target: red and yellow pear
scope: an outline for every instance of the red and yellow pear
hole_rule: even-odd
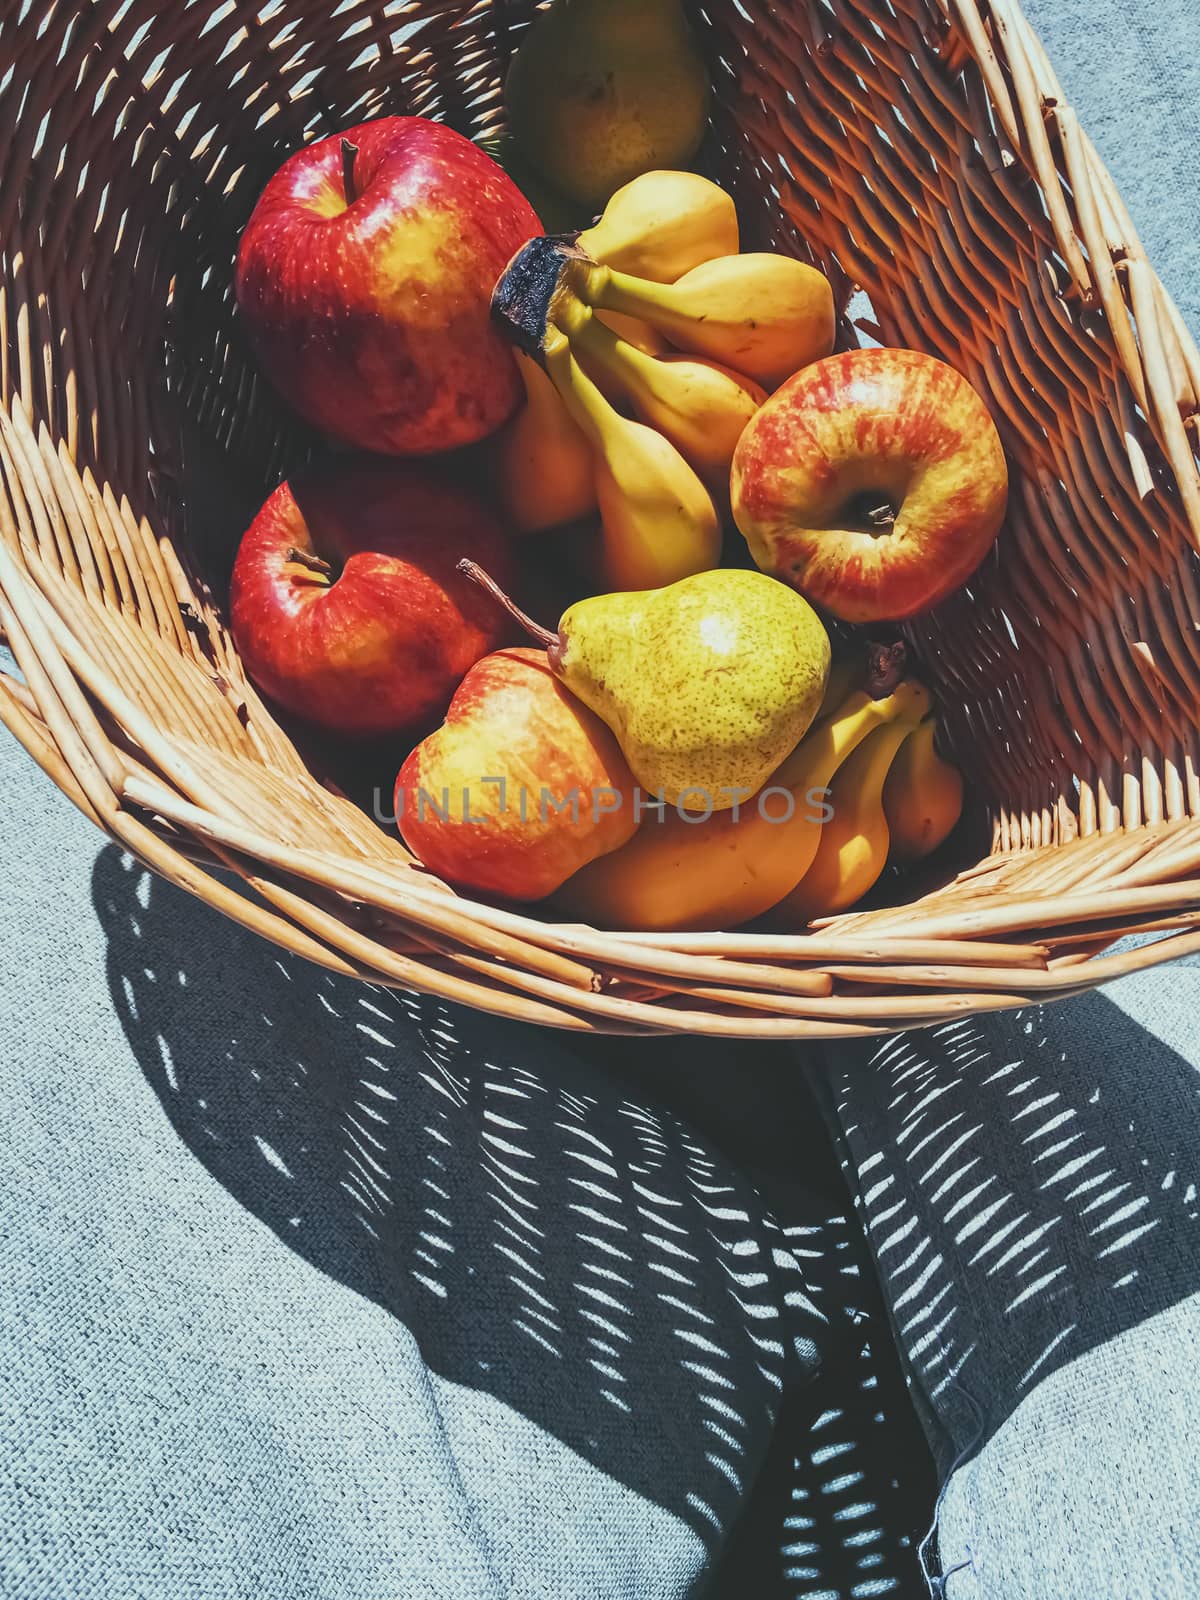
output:
[[[608,726],[564,688],[541,650],[515,647],[486,656],[467,673],[450,705],[443,725],[419,744],[402,765],[396,784],[395,809],[403,841],[427,868],[460,889],[521,901],[542,900],[587,863],[627,842],[636,827],[632,775]]]

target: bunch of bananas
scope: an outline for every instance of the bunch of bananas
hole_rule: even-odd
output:
[[[822,711],[808,734],[756,798],[698,821],[672,809],[648,813],[627,845],[580,870],[563,888],[558,902],[568,915],[602,925],[657,931],[728,929],[765,916],[778,929],[797,929],[814,918],[848,910],[874,886],[888,864],[909,864],[929,854],[948,837],[962,813],[962,775],[937,754],[929,690],[909,676],[884,695],[855,660],[842,660],[831,672]]]
[[[905,710],[861,741],[831,778],[826,804],[828,814],[813,860],[795,887],[772,908],[771,918],[779,928],[798,929],[813,919],[849,910],[875,886],[887,864],[906,865],[922,859],[944,842],[960,818],[963,800],[962,774],[939,755],[935,747],[936,721],[928,712],[929,693],[914,683],[914,701],[924,698],[926,713],[915,725]]]
[[[732,456],[741,433],[772,387],[834,346],[834,308],[831,288],[821,272],[792,258],[766,253],[741,254],[734,202],[719,187],[691,172],[649,172],[619,189],[596,224],[576,239],[534,240],[501,281],[493,308],[529,353],[519,358],[529,402],[497,442],[495,484],[512,527],[537,532],[600,512],[600,577],[614,589],[657,588],[717,565]]]

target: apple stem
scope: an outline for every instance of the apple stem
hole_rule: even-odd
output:
[[[457,564],[458,569],[487,592],[546,650],[560,643],[559,635],[542,627],[531,618],[517,605],[486,571],[473,561],[463,557]]]
[[[874,526],[879,527],[888,527],[894,525],[896,518],[896,514],[890,503],[885,502],[868,510],[866,514],[866,520]]]
[[[315,555],[292,546],[287,553],[287,560],[300,566],[310,573],[323,577],[328,580],[332,578],[333,570],[331,565]]]
[[[341,143],[342,168],[345,197],[348,206],[354,204],[358,196],[354,173],[354,164],[360,147],[343,137]]]

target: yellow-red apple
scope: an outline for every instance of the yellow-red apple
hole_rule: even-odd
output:
[[[514,252],[543,229],[535,213],[511,179],[487,154],[448,126],[417,117],[386,117],[305,146],[290,157],[266,186],[241,239],[235,279],[238,307],[254,353],[267,377],[297,412],[322,432],[358,448],[402,455],[428,454],[473,443],[493,432],[515,411],[523,391],[511,350],[490,319],[491,289]]]
[[[431,467],[368,455],[330,460],[280,485],[268,499],[242,540],[231,581],[232,634],[250,677],[269,698],[318,727],[355,739],[422,730],[442,714],[468,668],[511,636],[509,620],[499,606],[456,568],[457,559],[468,553],[513,571],[509,543],[489,509],[474,494]]]
[[[452,700],[443,725],[414,749],[399,771],[394,801],[398,825],[406,845],[432,872],[457,887],[520,901],[544,899],[585,864],[627,843],[635,829],[634,779],[608,726],[565,690],[540,649],[512,648],[489,655],[470,669]]]
[[[759,568],[794,586],[814,604],[851,623],[899,620],[927,610],[967,580],[991,547],[1005,515],[1008,477],[1001,441],[985,404],[967,380],[945,363],[915,351],[867,348],[829,356],[796,374],[774,393],[748,424],[735,451],[731,479],[733,515]]]

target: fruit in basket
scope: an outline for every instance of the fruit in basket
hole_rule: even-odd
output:
[[[921,723],[905,740],[892,762],[884,785],[882,803],[890,834],[890,861],[903,864],[921,860],[940,846],[958,823],[963,808],[963,779],[959,770],[941,758],[935,747],[936,722],[931,718]]]
[[[662,357],[672,350],[668,341],[648,324],[614,313],[594,313],[595,319],[621,339],[649,357]],[[606,399],[622,408],[625,404],[625,396],[623,388],[598,369],[594,368],[590,375]]]
[[[928,609],[966,581],[990,549],[1002,524],[1007,500],[1007,467],[997,430],[980,396],[956,370],[927,355],[908,350],[870,349],[842,352],[798,373],[763,405],[739,440],[731,478],[732,513],[758,566],[791,584],[825,611],[853,623],[906,618]]]
[[[710,90],[707,71],[679,0],[557,0],[533,22],[514,57],[505,86],[505,101],[514,138],[528,164],[564,195],[586,205],[602,206],[619,186],[649,169],[685,166],[698,148],[707,124]]]
[[[849,910],[876,884],[888,861],[889,831],[882,800],[883,786],[894,757],[912,730],[911,723],[902,721],[877,730],[861,743],[834,777],[829,797],[830,818],[822,829],[814,858],[795,888],[772,911],[770,921],[779,927],[800,928],[813,918]]]
[[[716,566],[721,556],[721,531],[718,513],[704,484],[675,447],[656,430],[619,414],[577,363],[564,336],[551,329],[545,355],[546,367],[571,415],[588,440],[593,453],[595,494],[602,522],[601,572],[608,587],[623,590],[656,589]]]
[[[447,450],[480,440],[495,431],[516,410],[522,388],[510,350],[489,319],[489,299],[497,276],[518,247],[542,229],[536,215],[514,183],[482,150],[445,125],[416,117],[389,117],[359,125],[294,152],[268,183],[242,236],[236,268],[237,303],[250,343],[264,373],[292,407],[315,428],[358,449],[408,455]]]
[[[794,888],[815,857],[828,816],[829,785],[852,752],[874,731],[904,717],[909,726],[929,709],[928,691],[909,679],[882,695],[883,684],[850,692],[831,715],[821,717],[754,798],[704,819],[685,820],[678,810],[646,811],[633,838],[599,868],[585,867],[565,884],[555,902],[572,917],[609,928],[654,931],[732,929],[763,915]]]
[[[834,302],[829,282],[817,269],[787,256],[768,253],[749,253],[706,260],[670,284],[656,284],[603,266],[566,262],[565,273],[576,292],[591,307],[637,317],[659,330],[679,349],[714,360],[770,388],[832,351],[835,334]]]
[[[612,196],[598,222],[578,236],[578,246],[595,261],[645,280],[671,284],[701,262],[739,252],[739,230],[735,204],[726,192],[706,178],[688,171],[649,171],[627,183]]]
[[[568,411],[552,380],[532,357],[516,351],[516,358],[526,392],[526,404],[496,437],[493,460],[495,491],[509,527],[520,533],[538,532],[586,517],[596,506],[595,470],[591,445]]]
[[[470,669],[450,704],[443,725],[419,744],[403,764],[397,780],[395,806],[400,832],[410,850],[434,873],[460,888],[527,902],[546,897],[580,866],[624,844],[636,824],[631,797],[633,780],[615,739],[602,720],[578,702],[554,675],[543,651],[521,648],[491,654]]]
[[[640,787],[669,804],[700,813],[723,810],[754,793],[804,734],[820,708],[830,665],[829,639],[814,611],[785,587],[750,570],[711,570],[654,591],[601,595],[582,600],[566,609],[556,634],[540,627],[517,608],[487,574],[468,561],[462,566],[495,595],[546,650],[552,668],[576,696],[605,720],[616,736]]]
[[[608,328],[621,339],[635,346],[639,351],[652,356],[661,356],[668,353],[671,348],[668,341],[647,324],[636,319],[615,313],[594,313],[596,320]]]
[[[603,376],[630,403],[637,419],[664,435],[708,486],[726,491],[734,449],[746,425],[767,397],[765,391],[752,381],[718,364],[679,354],[658,358],[648,355],[618,337],[581,306],[582,314],[565,325],[570,345],[586,372],[598,381]]]
[[[576,603],[561,618],[555,664],[566,685],[612,727],[641,787],[695,812],[725,809],[757,790],[809,727],[820,705],[831,661],[828,637],[812,609],[789,604],[790,591],[756,573],[720,568],[647,593],[602,596]]]
[[[835,645],[824,700],[816,720],[818,724],[836,714],[854,690],[862,688],[870,675],[867,657],[856,640],[848,646],[843,643]],[[903,656],[897,668],[897,674],[903,664]]]
[[[475,141],[505,172],[517,186],[536,212],[544,230],[549,233],[568,232],[578,228],[581,220],[576,206],[546,183],[524,158],[510,131]]]
[[[468,667],[504,642],[510,631],[504,612],[456,569],[457,558],[466,550],[512,574],[508,542],[484,502],[424,465],[364,456],[335,459],[281,484],[265,503],[242,540],[232,575],[230,599],[233,637],[251,678],[266,695],[307,722],[349,737],[370,737],[416,730],[441,715]]]

